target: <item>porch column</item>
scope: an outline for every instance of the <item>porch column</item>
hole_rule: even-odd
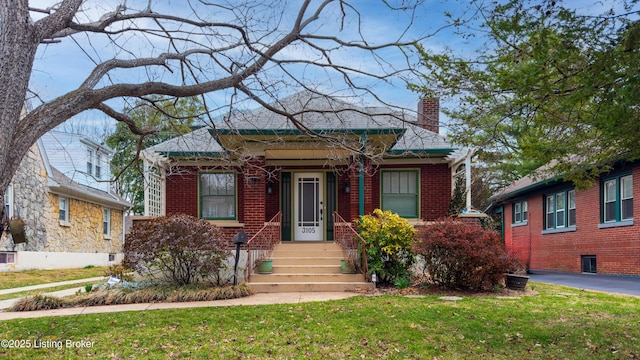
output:
[[[350,213],[352,218],[355,218],[361,215],[370,214],[373,210],[372,184],[371,163],[369,159],[358,156],[352,158],[351,168],[349,177],[351,186],[350,199]]]
[[[359,215],[359,197],[360,191],[359,178],[360,160],[358,156],[353,156],[351,160],[349,175],[350,190],[349,197],[349,212],[351,219],[346,220],[356,219]]]
[[[263,227],[265,222],[266,195],[265,156],[256,156],[250,158],[245,161],[242,169],[243,173],[244,184],[243,202],[238,205],[244,208],[244,229],[250,237]]]

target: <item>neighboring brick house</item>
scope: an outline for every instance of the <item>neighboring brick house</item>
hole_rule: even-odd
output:
[[[108,180],[110,176],[109,158],[111,150],[82,136],[58,131],[50,131],[33,145],[23,160],[5,195],[5,207],[9,217],[19,217],[26,221],[27,242],[15,244],[9,231],[3,231],[0,240],[0,270],[75,268],[89,265],[100,266],[116,263],[122,259],[123,233],[123,213],[131,205],[111,192]]]
[[[242,230],[250,237],[262,228],[277,213],[282,212],[282,241],[333,241],[333,217],[334,211],[349,222],[378,208],[398,213],[417,226],[446,216],[452,193],[453,176],[466,161],[468,152],[450,144],[438,131],[439,99],[421,100],[419,106],[419,119],[385,108],[364,108],[302,92],[272,105],[288,113],[299,113],[295,117],[312,135],[297,128],[285,117],[263,109],[247,112],[234,112],[211,128],[205,127],[144,150],[142,155],[148,168],[145,202],[145,216],[157,216],[172,213],[184,213],[209,220],[224,229],[228,237]]]
[[[640,192],[640,163],[616,165],[615,169],[600,176],[592,187],[586,190],[576,190],[572,183],[563,181],[556,178],[537,180],[527,177],[521,179],[494,196],[494,208],[502,214],[505,244],[509,251],[518,257],[532,270],[541,270],[628,275],[640,275],[640,224],[635,224],[635,215],[640,213],[640,202],[634,202],[634,193]]]

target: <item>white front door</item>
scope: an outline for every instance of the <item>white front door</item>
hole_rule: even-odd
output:
[[[322,241],[324,233],[324,222],[323,195],[324,173],[296,173],[294,176],[294,241]]]

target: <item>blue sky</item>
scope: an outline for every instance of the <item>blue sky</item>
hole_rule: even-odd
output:
[[[424,47],[437,52],[449,47],[461,53],[470,54],[477,45],[479,38],[463,39],[453,34],[453,29],[446,28],[437,32],[451,20],[444,16],[445,12],[464,19],[475,11],[475,6],[463,0],[424,0],[415,12],[412,26],[404,32],[410,14],[399,12],[392,12],[382,6],[380,0],[355,0],[350,2],[357,7],[362,16],[361,30],[369,40],[379,43],[393,41],[402,36],[402,40],[421,39]],[[155,52],[165,51],[167,47],[148,37],[141,36],[125,39],[117,37],[126,49],[114,49],[106,39],[92,38],[90,42],[85,35],[79,35],[72,40],[67,38],[58,44],[42,45],[35,62],[30,89],[46,101],[76,88],[86,77],[96,63],[115,57],[127,57],[129,52],[148,57],[151,43],[158,45]],[[414,111],[420,95],[407,90],[404,82],[398,79],[389,84],[378,82],[367,83],[388,102]],[[340,77],[307,68],[298,67],[294,70],[325,89],[340,90]],[[374,62],[366,54],[352,52],[336,54],[336,58],[349,66],[373,69]],[[117,0],[87,1],[86,9],[79,16],[83,18],[97,19],[99,15],[113,8]],[[154,71],[152,72],[127,72],[113,74],[125,81],[144,81],[148,76],[155,80],[167,80],[169,75]],[[581,11],[599,13],[603,7],[611,6],[611,2],[597,2],[579,0],[564,2]],[[161,6],[161,11],[178,14],[188,10],[185,0],[167,0],[152,2]],[[317,27],[318,33],[329,34],[342,25],[338,20],[339,16],[326,16]],[[89,124],[104,124],[105,115],[95,111],[78,115],[79,122]],[[384,52],[382,60],[394,66],[402,66],[405,59],[396,52]],[[228,93],[221,92],[207,96],[214,105],[224,105],[228,100]],[[313,57],[308,53],[300,54],[300,48],[293,48],[282,51],[282,57]],[[29,0],[30,6],[42,8],[49,6],[58,0]],[[198,15],[207,19],[220,21],[220,14],[199,10]],[[356,36],[355,22],[345,24],[344,34],[348,37]],[[130,0],[126,3],[133,7],[143,8],[148,0]],[[267,16],[270,10],[270,0],[264,0],[264,7],[258,16]],[[290,23],[293,14],[286,14],[281,18],[272,18],[284,24]],[[287,1],[288,9],[297,8],[301,1]],[[119,110],[122,106],[122,102],[111,102],[112,106]],[[333,15],[339,15],[340,8],[332,7]],[[269,73],[270,80],[277,79],[278,73]],[[394,4],[403,4],[404,0],[389,0]],[[417,57],[411,57],[410,62],[415,65],[418,61]],[[267,39],[273,34],[261,34]]]
[[[31,89],[46,101],[76,88],[85,78],[96,62],[103,61],[115,56],[121,57],[126,56],[126,52],[114,53],[104,39],[97,40],[92,39],[90,45],[85,35],[79,35],[73,40],[66,38],[60,43],[41,46],[35,62],[31,84]],[[405,24],[408,20],[408,14],[394,13],[384,8],[378,0],[357,0],[352,2],[361,13],[363,21],[361,30],[371,40],[378,43],[394,40],[404,34],[403,40],[419,38],[431,33],[444,24],[444,11],[458,3],[454,1],[426,0],[415,13],[416,19],[408,33],[403,34]],[[395,81],[392,85],[376,82],[372,83],[389,102],[402,107],[415,108],[419,95],[408,91],[403,81]],[[89,1],[86,10],[80,16],[96,19],[98,15],[111,7],[119,1],[113,0],[101,1]],[[363,54],[340,54],[337,58],[352,66],[365,68],[371,64]],[[185,1],[154,1],[172,13],[179,13]],[[330,34],[329,29],[336,29],[341,24],[334,18],[327,17],[321,22],[323,26],[318,28],[319,32]],[[429,40],[427,46],[437,49],[452,42],[440,35]],[[101,112],[90,112],[78,116],[84,123],[105,118]],[[42,8],[49,6],[56,0],[30,0],[30,6]],[[336,79],[327,79],[319,72],[318,81],[321,86],[329,88],[336,83]],[[384,60],[393,63],[404,60],[397,53],[393,54],[384,54]],[[141,73],[136,75],[128,72],[125,80],[143,80],[147,74]],[[224,102],[228,98],[223,94],[213,94],[209,96],[213,102]],[[346,23],[344,34],[353,34],[355,28],[354,23]],[[144,7],[146,1],[128,1],[129,5]],[[287,49],[282,53],[295,58],[298,54],[285,54],[297,49]],[[290,1],[291,8],[297,7],[301,1]],[[128,39],[127,44],[134,43],[140,39]],[[113,102],[112,107],[121,108],[120,104]],[[314,75],[310,73],[304,73],[312,80]],[[139,51],[143,55],[149,51]],[[403,1],[391,1],[398,4]],[[288,21],[285,16],[282,22]],[[216,18],[213,14],[209,18]]]

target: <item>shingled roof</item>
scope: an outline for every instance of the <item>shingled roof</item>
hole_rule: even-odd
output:
[[[214,156],[220,154],[225,150],[220,141],[221,136],[237,135],[246,136],[303,136],[307,134],[366,136],[372,134],[395,134],[394,142],[387,151],[387,155],[412,155],[437,154],[441,156],[449,156],[450,160],[464,158],[466,152],[451,144],[444,136],[426,129],[418,125],[416,117],[409,113],[383,107],[363,107],[338,99],[330,98],[309,92],[300,92],[269,105],[274,109],[261,108],[250,111],[234,111],[215,122],[213,127],[204,127],[187,134],[148,148],[146,152],[154,152],[165,156],[188,155]],[[289,114],[297,121],[297,125],[285,114]]]

